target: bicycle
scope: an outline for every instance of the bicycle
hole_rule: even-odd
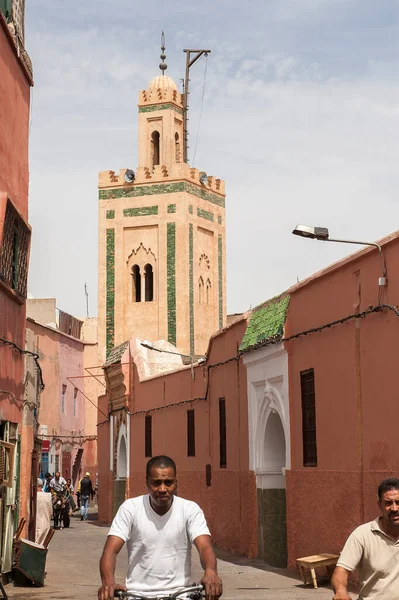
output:
[[[131,591],[123,592],[125,591],[115,591],[114,597],[128,600],[178,600],[182,594],[186,594],[186,598],[190,600],[202,600],[206,594],[202,584],[198,585],[194,583],[189,586],[182,587],[170,594],[162,594],[149,597],[141,595],[139,592]]]

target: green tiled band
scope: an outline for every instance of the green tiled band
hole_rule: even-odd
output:
[[[171,103],[166,103],[164,104],[156,104],[144,106],[140,106],[139,109],[139,113],[144,113],[153,112],[161,110],[166,110],[170,109],[175,111],[176,112],[181,115],[183,115],[183,109]]]
[[[214,221],[214,214],[208,211],[204,210],[200,208],[197,208],[197,216],[205,219],[212,222]]]
[[[173,193],[180,192],[186,192],[222,207],[226,206],[224,198],[195,185],[184,181],[170,183],[139,185],[127,188],[114,188],[99,191],[99,200],[103,200],[130,197],[139,197]]]
[[[106,219],[114,219],[115,217],[115,211],[113,210],[107,210],[106,213]]]
[[[168,313],[167,317],[168,321],[168,341],[174,345],[176,345],[176,278],[175,273],[176,251],[176,223],[167,223],[167,309]]]
[[[240,351],[244,351],[273,339],[277,339],[283,335],[287,309],[289,304],[290,297],[286,296],[281,299],[267,304],[254,309],[240,346]]]
[[[218,280],[219,302],[219,328],[223,328],[223,242],[222,237],[220,234],[218,237]]]
[[[195,351],[194,332],[194,290],[193,267],[193,224],[190,223],[189,226],[189,306],[190,328],[190,354],[194,355]]]
[[[169,204],[167,207],[167,213],[176,213],[176,204]]]
[[[106,348],[107,356],[114,346],[114,330],[115,324],[114,320],[115,298],[115,229],[107,229],[106,232]]]
[[[148,206],[146,207],[140,207],[128,208],[123,210],[123,216],[126,217],[137,217],[144,216],[157,215],[158,213],[158,206]]]

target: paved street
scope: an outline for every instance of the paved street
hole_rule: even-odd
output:
[[[31,598],[35,600],[95,598],[100,583],[98,563],[108,528],[100,525],[95,519],[96,515],[92,514],[87,522],[81,522],[79,516],[71,519],[71,528],[56,532],[48,550],[46,586],[42,588],[20,588],[7,585],[6,590],[10,598],[21,600]],[[295,574],[284,570],[267,568],[260,561],[251,561],[219,551],[219,571],[224,583],[224,600],[261,600],[265,599],[300,600],[318,600],[332,598],[332,591],[326,585],[316,590],[309,587],[304,587]],[[117,563],[117,579],[123,583],[126,570],[126,554],[123,549]],[[195,550],[193,556],[193,581],[199,581],[201,571]]]

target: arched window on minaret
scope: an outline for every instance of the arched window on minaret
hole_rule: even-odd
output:
[[[211,283],[209,279],[207,279],[206,286],[206,304],[210,304],[211,298]]]
[[[144,268],[145,278],[145,300],[146,302],[151,301],[153,301],[154,297],[153,274],[153,268],[151,264],[146,264]]]
[[[204,300],[203,296],[204,290],[204,282],[202,277],[200,275],[199,282],[199,303],[202,304]]]
[[[160,164],[160,135],[158,131],[154,131],[151,135],[151,147],[152,161],[152,165],[153,167]]]
[[[177,163],[179,163],[181,159],[180,158],[180,142],[179,135],[176,131],[175,136],[175,159]]]
[[[132,268],[132,301],[135,302],[141,302],[141,281],[140,268],[136,263]]]

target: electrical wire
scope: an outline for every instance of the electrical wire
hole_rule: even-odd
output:
[[[10,340],[0,337],[0,343],[4,344],[5,346],[9,346],[20,353],[22,355],[28,355],[32,357],[34,361],[36,370],[38,375],[39,383],[39,388],[40,392],[44,390],[45,386],[43,380],[42,374],[42,370],[39,363],[39,358],[40,358],[38,354],[21,348],[16,344]]]
[[[366,310],[359,313],[353,313],[345,317],[338,319],[317,327],[302,331],[287,337],[281,335],[277,335],[256,345],[252,346],[246,350],[240,351],[234,356],[222,361],[204,367],[207,372],[207,381],[205,393],[204,397],[198,397],[184,400],[174,403],[162,406],[136,411],[132,413],[128,413],[131,417],[135,416],[146,415],[155,412],[195,402],[208,400],[210,383],[210,371],[214,369],[232,362],[238,362],[244,354],[256,351],[261,347],[278,343],[289,342],[304,336],[319,332],[337,325],[345,323],[355,319],[365,318],[374,313],[380,312],[386,309],[393,311],[396,316],[399,317],[399,311],[395,306],[386,304],[380,304],[375,307],[371,306]],[[101,425],[108,421],[108,419],[97,424],[97,426]]]
[[[197,148],[201,123],[203,108],[205,90],[207,74],[208,55],[206,53],[205,57],[204,78],[203,88],[201,100],[200,111],[197,132],[195,146],[193,156],[193,168],[195,165],[195,161]]]

